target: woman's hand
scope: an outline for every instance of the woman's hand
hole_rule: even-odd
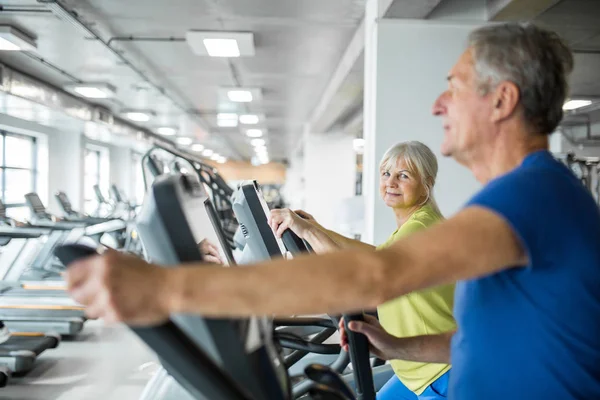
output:
[[[272,209],[269,219],[269,223],[273,231],[279,239],[285,230],[290,229],[298,236],[304,239],[312,227],[311,223],[304,219],[294,212],[289,209]]]
[[[224,263],[220,256],[219,249],[207,239],[203,239],[198,245],[203,258],[203,261],[211,263],[220,264],[224,264]]]
[[[365,315],[365,321],[354,321],[350,322],[348,328],[354,332],[364,334],[368,339],[370,346],[370,352],[379,358],[385,360],[395,359],[394,354],[400,344],[400,339],[387,333],[376,318],[369,315]],[[341,338],[340,345],[345,351],[349,351],[349,345],[347,332],[343,318],[339,323],[339,330]]]
[[[309,222],[313,223],[317,223],[317,222],[313,216],[305,211],[298,209],[299,210],[294,210],[294,214],[295,213],[303,219]]]

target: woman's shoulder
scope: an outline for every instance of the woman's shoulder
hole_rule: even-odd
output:
[[[404,225],[410,224],[421,225],[424,227],[427,227],[436,223],[442,220],[444,218],[428,204],[425,205],[415,212],[412,215],[409,219]]]

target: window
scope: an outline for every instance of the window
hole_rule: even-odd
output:
[[[37,172],[37,139],[34,137],[16,134],[0,131],[0,176],[1,198],[7,208],[7,215],[18,220],[24,220],[30,218],[30,213],[23,196],[27,193],[36,191]]]
[[[85,148],[84,165],[84,212],[88,214],[96,214],[100,206],[94,190],[94,185],[99,185],[102,192],[106,195],[108,191],[109,172],[108,157],[108,153],[107,149],[97,146],[89,146]]]

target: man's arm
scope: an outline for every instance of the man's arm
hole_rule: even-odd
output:
[[[303,256],[290,261],[279,260],[244,268],[188,268],[171,270],[168,277],[171,289],[169,304],[170,311],[226,316],[310,314],[325,312],[333,314],[376,307],[384,302],[416,290],[490,274],[512,266],[525,265],[526,261],[523,249],[512,229],[503,218],[491,211],[480,207],[469,207],[448,220],[396,242],[388,248],[377,252],[346,251],[317,256]]]
[[[340,313],[373,308],[389,300],[419,289],[487,275],[512,266],[526,265],[524,251],[509,224],[499,215],[480,207],[469,207],[448,220],[396,242],[388,248],[381,251],[344,251],[314,256],[302,256],[289,261],[278,260],[241,268],[210,267],[205,264],[193,265],[186,268],[162,268],[150,265],[136,258],[115,252],[75,263],[70,267],[66,277],[71,294],[76,301],[88,306],[86,311],[90,317],[141,324],[150,324],[162,322],[172,313],[187,313],[224,317],[243,317],[253,315],[283,316],[293,314]],[[135,297],[130,291],[135,287]]]

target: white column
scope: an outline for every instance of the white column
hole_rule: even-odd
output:
[[[365,240],[375,244],[382,243],[396,227],[393,213],[379,200],[378,187],[378,162],[388,148],[401,141],[418,140],[429,146],[438,157],[439,167],[438,179],[434,193],[444,215],[449,216],[455,213],[480,186],[469,171],[452,160],[443,158],[439,152],[443,137],[441,120],[431,115],[432,106],[437,96],[447,88],[446,75],[465,48],[468,33],[476,27],[478,23],[462,23],[430,21],[392,20],[376,20],[367,5],[367,34],[365,54],[365,120],[364,124],[365,148],[364,178],[365,214]]]

